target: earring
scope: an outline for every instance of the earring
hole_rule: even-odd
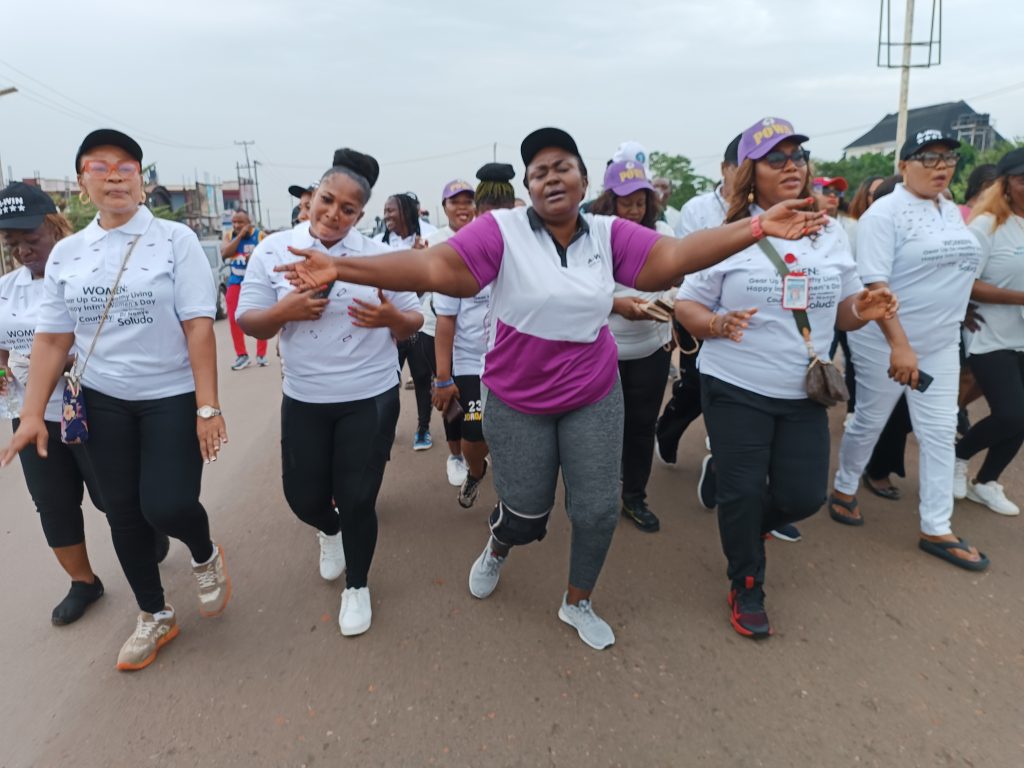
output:
[[[80,190],[78,197],[80,201],[83,205],[88,205],[90,201],[90,198],[85,190]]]
[[[752,185],[747,197],[748,203],[753,204],[755,199],[754,188]]]

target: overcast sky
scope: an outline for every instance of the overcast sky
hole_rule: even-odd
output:
[[[739,131],[767,114],[787,118],[812,139],[807,145],[815,156],[830,159],[898,104],[899,71],[876,68],[880,0],[586,0],[518,0],[506,3],[394,0],[246,0],[171,0],[167,2],[53,0],[3,3],[0,88],[14,84],[22,92],[0,98],[0,160],[18,178],[35,175],[60,178],[73,173],[74,151],[84,134],[97,127],[116,127],[136,137],[165,184],[233,178],[244,153],[234,140],[254,140],[250,155],[258,159],[264,211],[273,226],[284,225],[292,204],[285,188],[320,177],[336,147],[350,146],[377,156],[383,169],[367,214],[378,214],[388,193],[413,189],[434,212],[443,183],[454,177],[472,178],[497,145],[497,159],[517,165],[517,188],[523,176],[517,148],[524,134],[545,124],[572,132],[595,173],[623,139],[637,139],[651,150],[688,155],[702,174],[715,175],[723,147]],[[944,0],[942,66],[911,72],[911,107],[964,99],[979,112],[991,112],[995,126],[1006,137],[1024,136],[1024,3],[1019,0]],[[916,37],[926,37],[932,1],[917,0]],[[892,0],[894,29],[902,29],[904,0]]]

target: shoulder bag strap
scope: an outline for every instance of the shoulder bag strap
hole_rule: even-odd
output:
[[[132,242],[125,255],[119,270],[100,319],[98,327],[85,358],[79,368],[76,364],[73,368],[73,377],[76,381],[80,381],[97,344],[98,338],[104,326],[113,302],[116,297],[118,288],[130,257],[139,241],[149,232],[148,228]]]
[[[807,346],[808,358],[813,361],[818,358],[811,341],[811,330],[806,310],[783,310],[791,312],[801,337]],[[776,269],[783,281],[789,274],[789,270],[781,256],[767,238],[762,238],[757,243]]]

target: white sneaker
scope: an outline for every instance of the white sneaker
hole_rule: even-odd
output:
[[[602,619],[594,613],[590,600],[581,600],[577,605],[567,604],[567,592],[563,597],[562,604],[558,612],[558,617],[564,622],[575,628],[581,640],[595,650],[602,650],[614,644],[615,640],[612,628]]]
[[[231,596],[231,581],[226,570],[223,549],[213,542],[214,554],[208,562],[203,564],[197,564],[193,561],[193,574],[198,584],[199,611],[201,616],[206,617],[218,616],[225,608]]]
[[[966,492],[966,498],[986,506],[993,511],[999,514],[1009,516],[1016,516],[1020,514],[1020,508],[1005,496],[1004,489],[1002,485],[995,481],[990,481],[986,483],[978,483],[972,482],[967,485]]]
[[[322,532],[318,531],[317,536],[320,548],[319,568],[321,577],[328,581],[333,581],[339,578],[346,569],[346,561],[343,546],[342,535],[340,531],[334,535],[327,535]]]
[[[468,466],[463,457],[450,455],[449,454],[446,465],[447,477],[449,484],[455,487],[461,487],[467,476],[468,472]]]
[[[346,588],[342,594],[339,621],[340,631],[343,636],[355,636],[366,632],[371,625],[372,611],[368,587],[361,588]]]
[[[492,551],[489,540],[482,553],[472,565],[469,577],[469,590],[473,596],[482,599],[489,597],[497,586],[500,575],[500,571],[507,558],[495,555]]]
[[[967,481],[969,469],[967,460],[955,459],[953,483],[953,498],[958,500],[963,499],[967,496]]]
[[[855,416],[855,412],[849,412],[844,418],[843,425],[843,429],[846,430],[852,422]]]

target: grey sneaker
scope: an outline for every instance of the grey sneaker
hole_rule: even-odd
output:
[[[473,596],[482,599],[489,597],[497,586],[500,575],[500,571],[507,558],[495,555],[492,551],[489,540],[482,553],[472,565],[469,577],[469,590]]]
[[[473,506],[479,494],[479,485],[483,478],[487,472],[487,464],[485,463],[483,472],[480,478],[475,478],[467,471],[466,477],[460,489],[457,499],[459,504],[464,508],[469,508]]]
[[[231,370],[238,371],[243,369],[249,366],[250,362],[248,355],[241,355],[236,358],[235,362],[231,366]]]
[[[577,605],[567,604],[567,592],[563,597],[563,601],[557,615],[562,621],[576,629],[581,640],[590,647],[598,650],[602,650],[614,644],[615,640],[612,628],[602,619],[594,613],[590,600],[581,600]]]
[[[231,594],[231,582],[225,569],[223,551],[221,547],[214,542],[215,556],[207,563],[193,566],[193,573],[198,585],[198,594],[200,605],[199,614],[204,617],[218,616],[225,609]]]
[[[179,632],[173,608],[167,604],[159,619],[157,614],[143,612],[139,614],[135,631],[124,644],[120,650],[116,667],[123,671],[132,671],[139,670],[151,664],[155,659],[160,648],[176,637]]]

